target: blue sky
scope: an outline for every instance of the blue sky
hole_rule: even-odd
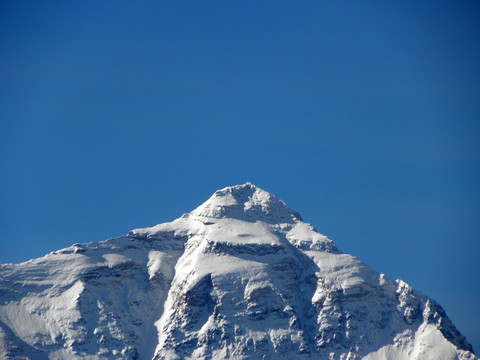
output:
[[[173,220],[206,200],[218,188],[250,181],[285,200],[320,231],[332,238],[341,250],[353,254],[390,278],[401,278],[439,302],[476,349],[480,351],[480,272],[479,268],[480,186],[480,5],[479,1],[317,2],[211,1],[207,2],[105,1],[58,2],[4,1],[0,3],[0,166],[2,177],[0,193],[0,262],[21,262],[78,242],[98,241],[127,233],[130,229]]]

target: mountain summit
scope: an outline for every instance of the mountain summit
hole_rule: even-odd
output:
[[[288,207],[284,202],[268,192],[257,187],[248,182],[246,184],[229,187],[216,191],[207,201],[192,212],[192,215],[215,218],[235,218],[241,220],[246,220],[263,221],[269,223],[293,223],[297,220],[301,220],[300,215]]]
[[[477,359],[472,348],[455,327],[438,304],[400,280],[394,281],[375,271],[353,256],[340,252],[331,240],[317,232],[281,200],[250,183],[217,190],[204,204],[174,221],[131,231],[125,236],[100,242],[77,244],[21,264],[0,265],[0,359],[252,359],[395,359],[399,360],[424,359]]]

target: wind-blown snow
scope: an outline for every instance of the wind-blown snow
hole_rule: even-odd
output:
[[[206,202],[193,211],[172,222],[132,231],[126,236],[97,243],[79,244],[18,265],[0,265],[0,358],[69,359],[260,359],[267,358],[296,359],[476,359],[471,347],[436,303],[399,280],[393,281],[376,272],[353,256],[340,252],[331,240],[317,232],[280,199],[249,183],[219,190]]]

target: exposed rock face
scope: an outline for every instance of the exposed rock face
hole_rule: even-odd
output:
[[[330,239],[318,233],[282,201],[251,183],[218,190],[209,200],[193,211],[172,222],[150,228],[133,230],[127,236],[98,243],[79,244],[18,265],[8,264],[0,266],[0,358],[68,359],[362,359],[476,359],[471,347],[453,325],[439,305],[399,280],[393,281],[373,270],[351,255],[341,253]]]

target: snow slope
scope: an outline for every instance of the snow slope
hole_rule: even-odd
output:
[[[79,244],[21,264],[0,265],[0,359],[270,359],[465,359],[477,359],[471,347],[453,325],[439,305],[400,280],[393,281],[373,270],[354,257],[340,252],[331,240],[317,232],[280,199],[249,183],[219,190],[206,202],[193,211],[172,222],[132,231],[126,236],[97,243]]]

